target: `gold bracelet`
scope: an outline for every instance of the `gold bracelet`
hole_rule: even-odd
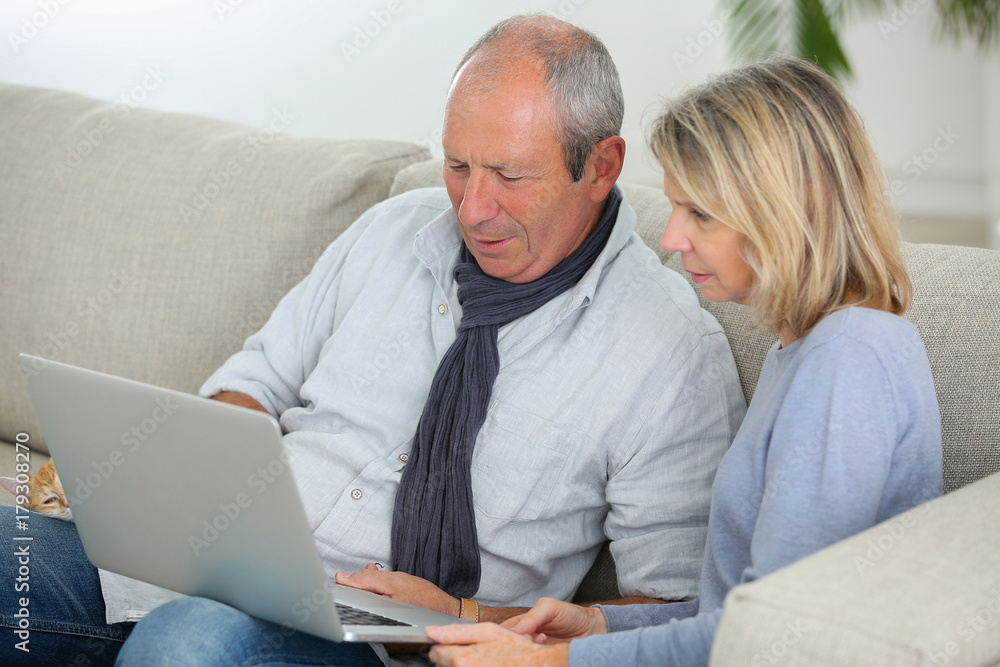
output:
[[[461,619],[477,623],[480,621],[480,615],[479,604],[474,600],[464,598],[460,598],[460,607],[459,616]]]

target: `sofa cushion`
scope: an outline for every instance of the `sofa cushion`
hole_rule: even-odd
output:
[[[928,353],[940,410],[944,451],[944,489],[948,492],[1000,470],[1000,251],[933,244],[907,244],[905,256],[914,286],[914,300],[906,315],[918,328]]]
[[[305,275],[324,248],[363,211],[386,197],[397,170],[429,155],[424,147],[400,142],[291,136],[295,119],[279,108],[263,129],[189,115],[132,108],[56,91],[0,84],[0,130],[5,155],[0,164],[0,236],[6,256],[0,306],[6,320],[0,334],[0,439],[11,441],[17,431],[28,431],[35,447],[43,442],[14,360],[19,352],[27,352],[192,393],[265,320],[282,295]]]
[[[995,566],[1000,547],[1000,533],[996,529],[996,518],[1000,511],[1000,474],[996,474],[894,518],[758,580],[730,590],[712,650],[711,664],[843,666],[876,665],[944,665],[955,666],[997,664],[1000,659],[1000,570]]]

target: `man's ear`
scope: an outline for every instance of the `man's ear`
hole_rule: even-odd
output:
[[[604,201],[622,171],[625,152],[625,140],[619,136],[611,136],[597,143],[592,150],[587,163],[584,178],[588,180],[591,202],[596,203]]]

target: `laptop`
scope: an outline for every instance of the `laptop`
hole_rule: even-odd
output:
[[[338,585],[326,578],[282,444],[278,421],[264,413],[24,354],[17,359],[47,444],[63,484],[86,555],[95,566],[186,595],[211,598],[260,618],[334,641],[428,643],[425,626],[461,623],[460,619],[364,591]]]

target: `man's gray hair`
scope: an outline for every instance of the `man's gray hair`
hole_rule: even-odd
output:
[[[483,52],[484,62],[475,64],[473,76],[499,73],[507,65],[525,56],[533,57],[540,66],[556,111],[558,139],[563,148],[565,164],[574,182],[582,178],[587,159],[595,145],[602,140],[620,133],[624,112],[624,100],[617,68],[603,43],[593,34],[562,21],[542,15],[513,16],[493,26],[465,54],[455,72],[455,77],[475,54]]]

